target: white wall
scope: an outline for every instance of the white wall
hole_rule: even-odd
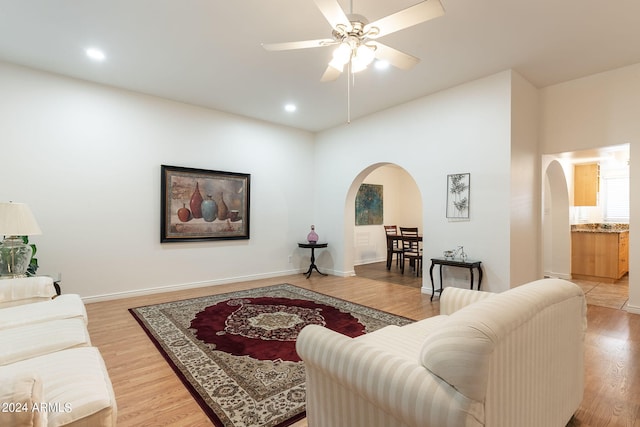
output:
[[[550,154],[630,143],[630,247],[629,262],[630,266],[629,279],[629,310],[640,313],[640,280],[636,277],[634,266],[640,265],[640,234],[634,232],[634,223],[640,222],[640,199],[637,195],[640,188],[640,123],[637,116],[640,110],[640,63],[615,70],[586,77],[546,88],[541,91],[541,109],[542,113],[541,136],[541,154]]]
[[[517,73],[512,73],[511,161],[510,200],[511,217],[510,240],[511,252],[510,261],[510,281],[512,285],[522,284],[541,277],[543,273],[541,244],[542,240],[541,217],[540,158],[538,149],[539,104],[537,89]]]
[[[140,292],[152,288],[220,283],[280,275],[299,271],[308,265],[308,253],[297,249],[296,242],[304,239],[313,220],[314,168],[312,134],[169,101],[74,80],[0,63],[0,143],[3,159],[0,175],[0,201],[25,202],[30,206],[43,231],[42,235],[30,238],[38,246],[39,273],[62,274],[63,291],[89,297]],[[247,173],[251,173],[251,240],[160,244],[160,164]]]
[[[338,275],[352,275],[355,258],[353,241],[353,198],[361,181],[378,167],[393,162],[414,178],[423,201],[422,224],[425,241],[425,258],[441,255],[443,250],[463,245],[469,257],[482,260],[485,274],[483,289],[500,292],[515,284],[511,268],[513,228],[528,240],[533,232],[521,233],[530,225],[534,231],[538,224],[529,218],[535,196],[528,195],[523,219],[510,203],[524,196],[520,192],[535,190],[527,176],[512,189],[512,159],[519,162],[531,156],[529,131],[530,110],[535,100],[528,85],[509,70],[426,97],[315,135],[240,117],[34,71],[0,63],[0,128],[4,131],[1,143],[11,160],[1,169],[0,177],[11,184],[0,189],[0,199],[28,202],[45,233],[32,239],[38,245],[41,273],[62,274],[64,291],[91,297],[140,293],[155,289],[211,284],[282,275],[305,269],[309,254],[296,248],[312,223],[330,247],[318,254],[317,265]],[[160,164],[251,173],[251,240],[159,244]],[[456,221],[445,218],[447,174],[471,173],[470,220]],[[445,272],[449,284],[468,286],[468,271],[452,269]],[[514,253],[530,246],[538,252],[536,241],[525,241]],[[512,153],[512,137],[522,138],[517,145]],[[27,171],[19,181],[13,178],[23,170]],[[522,109],[522,118],[511,109]]]
[[[425,258],[441,256],[443,250],[463,245],[469,257],[483,260],[485,274],[483,289],[499,291],[510,288],[510,225],[511,217],[509,185],[511,177],[510,163],[511,115],[511,71],[506,71],[399,106],[317,135],[316,141],[315,172],[317,181],[329,176],[315,194],[316,223],[320,224],[331,244],[324,262],[337,274],[350,275],[354,259],[353,247],[344,243],[351,239],[350,228],[345,222],[345,212],[334,207],[344,205],[354,191],[352,184],[370,166],[388,162],[399,165],[415,179],[423,200],[423,231],[425,242]],[[471,173],[470,221],[448,221],[445,215],[447,173]],[[462,286],[468,286],[467,271],[452,273]],[[422,284],[430,291],[431,286],[427,275]]]
[[[383,185],[383,209],[384,225],[393,225],[409,227],[416,226],[422,231],[422,199],[416,183],[410,175],[403,169],[394,165],[384,165],[375,169],[364,179],[363,183]],[[386,261],[386,236],[382,225],[367,225],[365,226],[354,226],[353,244],[354,248],[354,265]],[[350,216],[355,216],[353,211]]]

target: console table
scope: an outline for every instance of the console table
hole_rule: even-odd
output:
[[[470,272],[470,289],[473,289],[474,279],[474,268],[478,269],[478,281],[477,290],[480,290],[483,274],[481,266],[481,261],[468,259],[464,261],[462,260],[446,258],[431,258],[430,277],[431,278],[432,290],[431,301],[436,292],[443,292],[442,265],[447,266],[468,268]],[[436,264],[440,266],[440,288],[435,290],[433,275],[433,270]]]
[[[308,270],[304,274],[309,278],[311,274],[314,269],[320,274],[327,277],[327,274],[320,272],[315,264],[315,254],[314,252],[316,248],[326,248],[328,245],[328,243],[310,243],[304,242],[302,243],[298,243],[298,247],[303,248],[311,248],[311,256],[310,261],[311,263]]]

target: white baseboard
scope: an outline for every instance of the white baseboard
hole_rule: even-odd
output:
[[[432,293],[432,291],[431,286],[427,287],[426,286],[422,286],[421,289],[421,293],[431,295]]]
[[[379,258],[373,259],[365,259],[355,260],[354,263],[356,266],[369,264],[381,262],[386,262],[386,258],[387,257],[383,258],[377,259]]]
[[[302,274],[304,271],[296,269],[262,274],[232,277],[207,281],[195,282],[164,286],[155,287],[136,290],[119,292],[85,297],[82,298],[83,302],[88,303],[104,301],[141,296],[165,292],[169,292],[203,287],[220,285],[262,279],[284,276],[295,274]]]
[[[544,277],[554,278],[558,278],[567,280],[571,280],[571,274],[569,273],[549,272],[545,271],[544,273]]]

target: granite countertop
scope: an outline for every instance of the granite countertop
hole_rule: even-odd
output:
[[[588,223],[584,224],[571,224],[571,232],[578,232],[601,233],[621,233],[629,231],[629,224],[625,223]]]

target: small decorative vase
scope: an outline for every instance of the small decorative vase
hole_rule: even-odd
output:
[[[194,192],[190,200],[190,207],[193,218],[202,218],[201,206],[203,199],[201,194],[199,190],[199,185],[196,180],[196,187]]]
[[[307,240],[308,242],[313,244],[317,243],[318,239],[318,236],[316,232],[315,231],[315,226],[313,225],[311,225],[311,230],[309,234],[307,236]]]

